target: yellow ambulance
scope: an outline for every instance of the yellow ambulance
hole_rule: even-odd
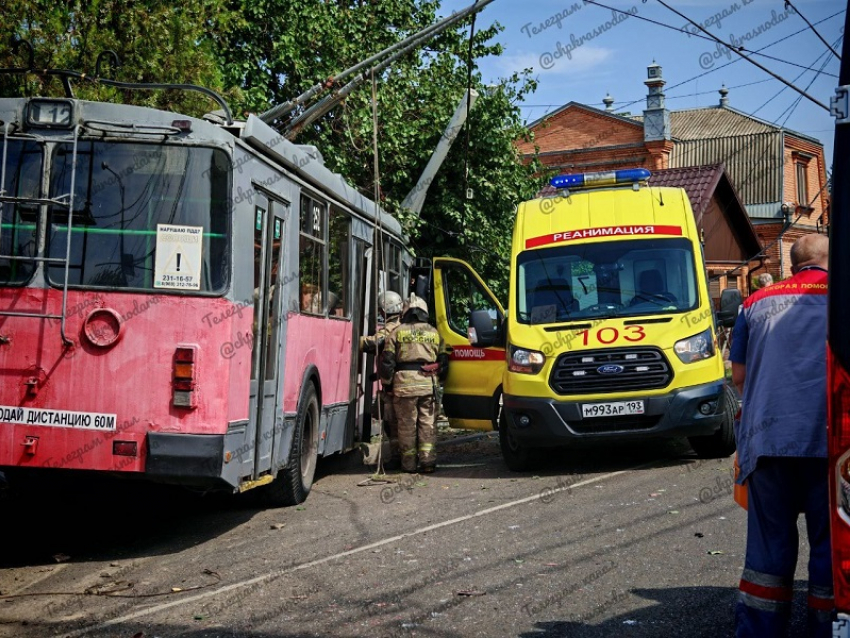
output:
[[[722,357],[717,347],[716,324],[698,230],[684,189],[649,187],[647,169],[628,169],[610,172],[559,176],[552,180],[553,194],[519,204],[513,233],[508,310],[504,309],[471,267],[457,260],[439,259],[434,261],[434,296],[438,327],[451,350],[449,374],[444,387],[445,413],[463,427],[488,427],[497,418],[503,455],[512,470],[531,469],[538,450],[581,441],[605,442],[652,437],[687,437],[700,457],[729,456],[734,450],[733,420],[738,404],[734,393],[726,384]]]

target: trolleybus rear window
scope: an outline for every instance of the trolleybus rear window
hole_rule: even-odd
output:
[[[627,240],[613,242],[585,243],[553,248],[528,250],[518,255],[517,286],[518,318],[521,323],[539,324],[573,320],[682,312],[697,307],[698,299],[695,265],[691,243],[685,238],[665,239]]]
[[[34,257],[36,253],[37,239],[37,221],[39,209],[37,204],[14,201],[0,202],[0,285],[23,284],[28,282],[35,270],[35,262],[22,259],[12,259],[9,257]],[[40,197],[40,187],[43,155],[41,146],[32,141],[8,140],[5,145],[6,161],[3,183],[0,188],[5,197],[36,199]]]
[[[72,145],[57,145],[51,160],[50,197],[58,197],[69,192],[74,179],[74,211],[72,219],[69,284],[75,286],[155,290],[184,288],[192,292],[224,292],[228,274],[228,237],[230,225],[229,180],[230,165],[226,153],[218,149],[129,143],[85,142],[78,143],[76,169],[72,176]],[[48,240],[48,256],[62,258],[66,252],[68,210],[57,206],[50,209]],[[201,241],[183,247],[174,242],[181,229],[200,235]],[[61,285],[64,279],[64,265],[53,264],[48,270],[50,283]],[[162,272],[155,272],[166,268],[175,285],[162,286]],[[157,260],[157,250],[169,250],[169,255]]]

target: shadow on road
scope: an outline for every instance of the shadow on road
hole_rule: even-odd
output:
[[[249,520],[257,510],[246,501],[215,494],[201,496],[182,488],[103,476],[61,474],[28,481],[22,486],[11,480],[12,494],[0,501],[0,512],[5,542],[0,545],[0,568],[50,563],[71,559],[75,562],[94,560],[113,560],[175,553],[221,534]]]
[[[628,636],[632,638],[656,638],[660,636],[687,636],[691,638],[731,638],[734,634],[734,613],[738,589],[721,587],[688,587],[686,588],[612,590],[598,600],[595,608],[569,616],[563,620],[538,622],[533,631],[520,633],[517,638],[597,638],[615,636]],[[795,584],[795,596],[790,635],[806,635],[805,621],[806,583],[798,580]],[[637,602],[645,607],[600,622],[596,619],[612,606],[635,601],[635,598],[644,599]]]

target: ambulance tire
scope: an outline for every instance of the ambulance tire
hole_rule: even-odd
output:
[[[689,442],[699,458],[705,459],[712,458],[727,458],[736,451],[736,444],[734,432],[734,422],[738,407],[736,393],[727,383],[724,387],[723,406],[723,417],[720,428],[713,435],[689,437]]]
[[[512,435],[508,426],[506,413],[503,409],[500,416],[499,431],[500,446],[503,458],[508,468],[513,471],[518,472],[533,470],[540,464],[540,456],[538,450],[522,444]]]
[[[285,507],[299,504],[305,501],[312,487],[317,461],[319,422],[319,405],[315,388],[312,382],[308,382],[300,402],[287,466],[280,470],[274,481],[263,488],[266,492],[267,502],[272,505]]]

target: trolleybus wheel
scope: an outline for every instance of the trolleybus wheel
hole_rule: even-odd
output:
[[[310,382],[305,391],[298,413],[289,457],[286,467],[280,470],[275,480],[267,486],[269,499],[276,505],[287,506],[300,504],[306,499],[312,487],[317,461],[319,421],[319,407],[315,387]]]
[[[734,431],[734,421],[737,410],[737,396],[727,383],[724,387],[723,402],[723,417],[720,428],[713,435],[688,437],[689,443],[700,458],[726,458],[735,452],[736,446]]]
[[[499,437],[501,450],[504,461],[510,470],[519,472],[534,469],[539,463],[539,451],[522,444],[513,436],[508,426],[506,413],[504,409],[500,413],[499,430]]]

